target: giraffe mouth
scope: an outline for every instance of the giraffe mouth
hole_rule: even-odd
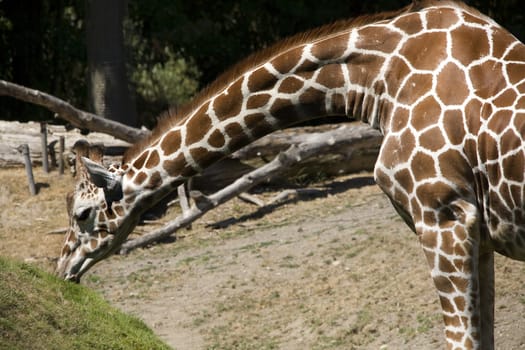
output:
[[[56,274],[61,278],[67,281],[70,281],[76,283],[80,283],[80,276],[78,272],[80,271],[80,266],[83,264],[79,263],[73,264],[71,260],[68,259],[66,260],[59,261],[56,271]]]
[[[67,274],[64,279],[67,281],[72,282],[78,284],[80,283],[80,276],[79,276],[76,274]]]
[[[75,259],[70,256],[69,258],[60,262],[57,269],[57,275],[64,280],[69,281],[76,283],[80,283],[81,276],[86,272],[93,263],[93,259],[84,257]]]

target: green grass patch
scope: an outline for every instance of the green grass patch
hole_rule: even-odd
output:
[[[125,314],[112,307],[98,295],[86,287],[61,280],[31,265],[19,263],[0,257],[0,349],[57,349],[170,349],[167,345],[160,341],[144,323],[136,318]]]

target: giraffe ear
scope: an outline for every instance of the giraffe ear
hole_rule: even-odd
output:
[[[120,177],[113,173],[109,171],[102,165],[93,161],[85,157],[81,157],[82,161],[86,169],[91,181],[99,188],[103,188],[106,194],[110,196],[112,200],[117,200],[122,198],[122,191],[121,186]]]

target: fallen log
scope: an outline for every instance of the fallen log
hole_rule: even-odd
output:
[[[359,125],[352,127],[344,126],[328,132],[311,134],[300,144],[290,146],[288,150],[280,153],[270,162],[242,176],[226,187],[208,196],[198,193],[198,197],[194,204],[183,214],[159,229],[135,239],[125,242],[120,249],[120,254],[125,254],[134,249],[152,244],[167,238],[180,229],[189,225],[210,210],[248,190],[256,185],[289,169],[305,160],[320,154],[334,153],[341,149],[351,150],[355,144],[377,139],[379,135],[378,131]]]
[[[285,129],[268,135],[256,141],[233,153],[232,158],[254,164],[253,159],[260,159],[259,164],[273,158],[293,145],[311,142],[312,139],[326,137],[326,133],[337,130],[341,125],[345,125],[352,129],[350,137],[356,137],[355,142],[347,145],[343,144],[329,149],[327,153],[314,155],[293,167],[290,172],[282,175],[287,178],[291,173],[309,176],[316,175],[334,176],[362,171],[368,171],[372,170],[379,151],[382,138],[381,134],[376,131],[370,132],[371,128],[367,125],[357,122],[341,124],[331,124],[312,127],[301,127]],[[369,137],[358,137],[359,133],[366,133]]]

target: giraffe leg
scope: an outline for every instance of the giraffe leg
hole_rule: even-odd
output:
[[[491,348],[491,343],[482,346],[482,339],[483,323],[480,304],[487,301],[493,294],[481,292],[480,288],[490,284],[491,278],[480,278],[480,271],[483,275],[488,269],[490,261],[484,256],[483,262],[480,266],[480,243],[479,216],[476,207],[465,201],[459,200],[448,206],[445,206],[434,215],[435,220],[427,217],[424,223],[416,224],[416,229],[429,264],[431,269],[431,274],[440,299],[445,326],[447,349],[470,349]],[[492,319],[487,321],[485,327],[489,329]]]

